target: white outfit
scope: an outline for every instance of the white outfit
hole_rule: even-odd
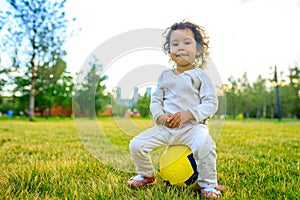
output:
[[[138,173],[143,176],[152,177],[155,172],[151,162],[150,153],[154,149],[171,144],[184,144],[190,147],[196,161],[199,175],[198,178],[198,184],[202,187],[217,187],[216,157],[215,144],[210,136],[206,119],[210,117],[217,111],[218,105],[218,101],[213,83],[205,72],[198,68],[189,70],[177,75],[171,70],[164,71],[159,78],[157,87],[151,98],[150,109],[155,123],[158,117],[163,114],[171,114],[188,110],[193,114],[194,120],[187,121],[178,128],[171,128],[161,125],[157,125],[141,133],[130,141],[130,150]]]

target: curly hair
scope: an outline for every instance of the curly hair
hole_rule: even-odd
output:
[[[170,53],[170,37],[173,31],[180,29],[189,29],[193,32],[194,36],[194,38],[197,44],[196,46],[197,48],[201,53],[200,55],[196,55],[195,60],[195,67],[199,67],[200,68],[205,69],[207,64],[207,60],[206,60],[209,55],[208,49],[209,47],[209,39],[203,27],[202,27],[190,22],[180,22],[174,24],[170,27],[166,29],[163,35],[165,37],[165,41],[163,45],[163,49],[165,53],[169,55]]]

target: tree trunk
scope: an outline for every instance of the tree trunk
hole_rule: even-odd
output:
[[[29,121],[33,121],[34,119],[34,115],[35,99],[35,65],[34,61],[36,54],[35,52],[34,52],[31,59],[30,64],[31,62],[31,88],[30,93],[29,110]]]
[[[46,118],[47,120],[50,116],[50,108],[48,106],[46,109]]]
[[[274,119],[274,110],[273,105],[272,103],[270,110],[270,118],[273,119]]]
[[[32,78],[31,83],[30,97],[29,106],[29,120],[32,121],[34,120],[34,112],[35,96],[35,91],[34,86],[35,88],[35,83],[34,78]]]
[[[246,119],[249,119],[250,115],[249,111],[247,109],[246,114]]]

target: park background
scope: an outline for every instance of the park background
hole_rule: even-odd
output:
[[[102,73],[99,82],[103,87],[98,89],[95,102],[97,111],[105,112],[107,105],[113,105],[120,88],[116,87],[119,80],[132,69],[148,64],[169,65],[167,56],[161,51],[154,53],[150,51],[136,52],[119,59],[105,72],[101,71],[103,65],[100,54],[93,58],[95,49],[111,38],[128,31],[146,28],[157,28],[164,29],[177,21],[188,20],[196,22],[205,27],[210,38],[210,58],[214,63],[223,83],[222,88],[225,92],[227,109],[226,113],[229,117],[277,118],[278,114],[276,87],[279,86],[280,114],[284,118],[299,118],[299,65],[300,59],[299,40],[300,30],[298,24],[300,17],[300,11],[299,1],[294,0],[284,1],[244,1],[240,0],[200,2],[196,6],[192,6],[195,2],[185,5],[190,9],[182,10],[179,2],[172,4],[165,2],[149,2],[144,5],[137,1],[133,1],[130,5],[135,5],[140,9],[126,8],[126,2],[119,2],[111,1],[103,4],[90,1],[84,2],[69,0],[65,2],[62,9],[57,3],[55,10],[40,21],[36,21],[40,27],[33,27],[34,12],[27,18],[14,18],[14,12],[6,1],[1,0],[2,13],[1,40],[0,112],[4,115],[21,115],[31,112],[38,116],[71,116],[70,106],[75,87],[81,87],[73,84],[78,82],[78,75],[87,68],[96,67],[96,73]],[[123,17],[113,17],[111,10]],[[165,8],[172,9],[173,13],[165,12]],[[143,96],[145,92],[137,86],[140,90],[139,95]],[[159,11],[160,15],[153,15],[154,10]],[[136,89],[132,88],[132,98],[135,94]],[[104,90],[108,99],[101,96]],[[274,74],[277,67],[277,80]],[[218,16],[222,16],[223,24]]]
[[[87,124],[96,119],[113,143],[120,147],[127,148],[129,136],[119,135],[122,131],[115,119],[127,117],[140,127],[146,128],[151,122],[149,114],[149,89],[142,93],[132,87],[132,97],[124,99],[120,96],[123,89],[106,85],[112,74],[101,73],[102,65],[101,60],[95,56],[90,56],[95,48],[106,40],[118,34],[132,29],[154,27],[163,28],[183,19],[194,21],[199,19],[194,1],[186,5],[189,11],[169,13],[169,6],[177,11],[181,9],[179,2],[160,5],[161,16],[155,19],[148,13],[140,13],[145,10],[154,14],[153,9],[145,9],[146,6],[134,1],[140,10],[128,12],[128,4],[114,7],[115,1],[104,5],[87,2],[83,5],[75,1],[5,1],[1,0],[0,24],[1,43],[0,78],[0,143],[1,163],[0,194],[3,199],[75,198],[110,199],[162,199],[179,198],[190,199],[196,196],[188,189],[167,187],[161,182],[156,187],[134,193],[123,185],[130,174],[110,168],[90,152],[82,142],[73,118],[81,117]],[[219,1],[207,4],[199,2],[201,16],[205,26],[211,34],[212,52],[211,56],[216,65],[223,80],[219,97],[226,107],[226,112],[219,113],[214,120],[221,120],[223,126],[217,142],[219,155],[220,184],[228,185],[229,189],[223,194],[226,199],[296,199],[299,195],[299,133],[300,101],[299,36],[299,28],[295,25],[299,20],[299,1],[267,1],[260,3],[254,1],[231,1],[227,4]],[[100,16],[95,13],[105,13],[109,10],[124,14],[124,19]],[[75,81],[82,69],[89,69],[81,82]],[[222,23],[218,17],[211,17],[218,12],[227,23]],[[89,19],[85,22],[80,16],[84,16]],[[138,13],[142,21],[136,21]],[[151,3],[150,8],[157,7]],[[166,16],[164,23],[161,17]]]

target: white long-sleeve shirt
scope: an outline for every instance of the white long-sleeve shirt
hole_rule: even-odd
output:
[[[153,94],[151,98],[150,109],[154,121],[156,122],[158,117],[163,114],[175,114],[173,113],[189,110],[195,118],[194,123],[199,123],[206,119],[210,117],[217,111],[218,107],[218,99],[216,95],[215,88],[212,82],[207,74],[202,70],[197,68],[195,69],[188,70],[178,75],[176,75],[172,69],[164,71],[159,77],[157,87]]]

